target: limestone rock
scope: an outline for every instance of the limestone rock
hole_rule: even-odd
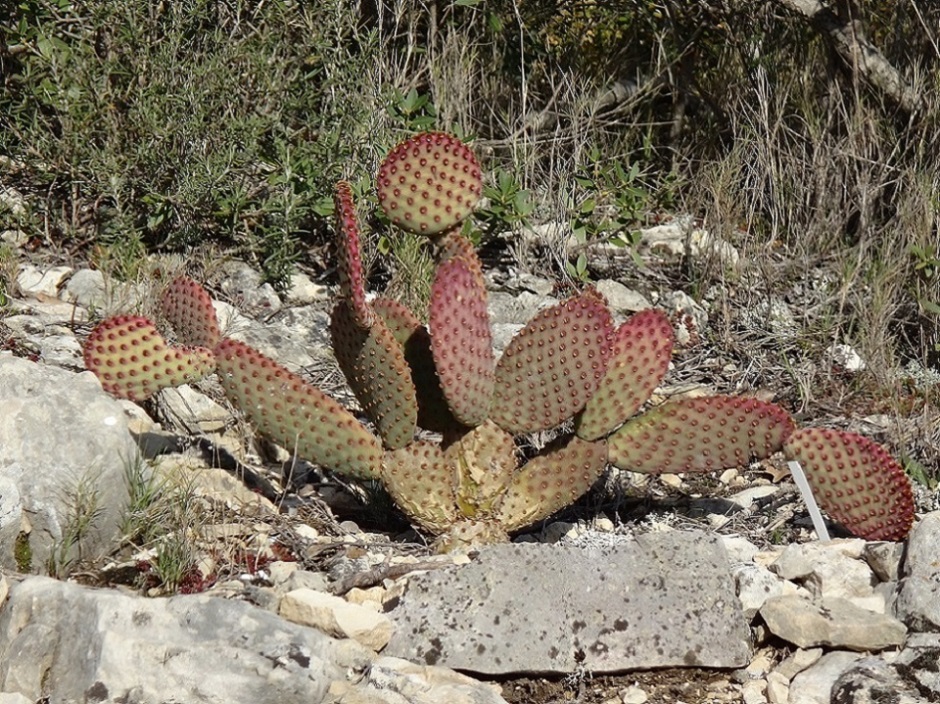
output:
[[[606,299],[611,310],[616,314],[629,315],[652,307],[650,301],[642,294],[629,288],[618,282],[608,279],[604,279],[596,283],[596,288]]]
[[[363,672],[371,657],[367,650],[349,641],[339,642],[319,632],[285,622],[274,615],[243,602],[198,595],[146,600],[106,590],[93,590],[44,578],[30,578],[13,587],[8,604],[0,612],[0,691],[18,692],[35,701],[47,696],[50,704],[85,701],[184,702],[191,704],[255,704],[318,703],[324,699],[330,681],[344,679],[347,668]]]
[[[831,704],[831,697],[835,684],[843,674],[853,666],[862,656],[856,653],[841,651],[833,651],[823,656],[813,665],[794,677],[790,684],[788,704]]]
[[[857,606],[847,600],[836,597],[825,597],[813,600],[793,595],[784,595],[768,599],[759,612],[771,632],[781,638],[802,648],[807,648],[820,645],[859,651],[877,651],[900,645],[904,640],[907,631],[903,623],[890,616],[876,613]]]
[[[302,588],[288,592],[281,598],[279,612],[281,616],[293,622],[317,628],[333,636],[350,638],[375,651],[381,651],[391,638],[393,629],[391,620],[386,616],[362,605],[351,603],[339,597],[309,589]]]
[[[830,704],[880,704],[887,702],[894,704],[923,704],[927,701],[910,682],[905,680],[896,669],[880,658],[871,657],[859,660],[837,678],[831,689]]]
[[[940,562],[937,558],[940,553],[940,510],[928,514],[915,525],[908,539],[904,562],[901,569],[901,580],[895,609],[899,618],[915,631],[940,631]]]
[[[494,546],[481,550],[476,562],[454,569],[443,569],[411,577],[398,607],[389,612],[397,628],[385,653],[419,662],[494,674],[526,672],[572,672],[582,667],[594,673],[669,666],[742,667],[749,661],[749,633],[734,593],[727,557],[718,540],[701,532],[647,534],[619,545],[591,547],[529,543]]]
[[[128,497],[125,482],[126,464],[134,461],[136,451],[121,405],[103,391],[97,379],[89,373],[76,374],[10,356],[0,356],[0,486],[0,567],[30,571],[45,570],[52,560],[62,566],[78,556],[91,557],[112,550],[119,533],[119,522]]]

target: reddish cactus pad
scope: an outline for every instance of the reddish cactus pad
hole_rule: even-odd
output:
[[[610,462],[621,469],[647,473],[707,472],[746,465],[752,458],[763,458],[781,449],[784,442],[794,430],[794,422],[788,413],[777,405],[746,397],[716,396],[670,401],[629,422],[609,438]]]
[[[499,426],[511,433],[528,433],[552,428],[573,416],[582,409],[598,388],[606,371],[613,331],[611,314],[599,296],[591,292],[574,297],[540,312],[517,334],[505,351],[497,366],[494,400],[490,416]]]
[[[513,531],[543,519],[570,504],[589,490],[607,467],[607,446],[603,441],[587,442],[573,436],[567,444],[550,450],[530,460],[515,476],[505,495],[497,513],[497,518],[506,531]]]
[[[803,468],[818,503],[832,517],[855,535],[868,540],[902,540],[909,534],[914,518],[914,499],[910,481],[899,464],[880,445],[860,435],[829,429],[811,428],[797,431],[787,440],[784,449],[787,456],[798,461]]]
[[[191,279],[181,276],[172,281],[165,291],[161,299],[161,312],[173,329],[179,341],[184,345],[199,346],[211,349],[215,347],[221,336],[218,322],[211,298],[204,288]]]
[[[215,357],[211,351],[202,347],[169,347],[152,322],[142,316],[117,316],[104,321],[95,328],[85,343],[83,350],[86,367],[100,379],[103,389],[115,396],[140,402],[162,389],[196,381],[212,371]]]
[[[462,257],[456,256],[439,265],[432,287],[429,311],[429,323],[433,356],[444,395],[455,418],[465,425],[475,427],[487,417],[493,393],[494,358],[485,289],[472,264]]]
[[[350,184],[341,180],[335,185],[334,195],[335,215],[337,224],[336,247],[341,291],[344,298],[350,301],[356,324],[362,328],[368,328],[371,324],[374,316],[366,300],[364,277],[361,256],[358,220]]]
[[[667,314],[657,310],[647,310],[636,314],[618,328],[615,335],[606,373],[596,393],[591,397],[577,423],[577,435],[583,439],[592,440],[606,436],[632,417],[649,398],[665,376],[670,362],[674,341],[674,333]]]
[[[363,329],[358,326],[353,306],[350,301],[339,301],[333,312],[330,326],[336,358],[351,388],[365,411],[377,426],[386,446],[393,449],[403,447],[412,441],[416,427],[417,411],[416,392],[402,347],[380,317],[376,317],[369,328]]]
[[[474,153],[456,137],[441,132],[429,132],[416,135],[397,145],[380,165],[377,178],[379,205],[394,224],[415,234],[436,235],[460,223],[470,214],[482,194],[482,179],[480,165]]]
[[[378,441],[349,411],[298,376],[290,372],[244,343],[225,338],[216,348],[217,364],[220,381],[229,399],[242,410],[251,423],[259,430],[287,449],[310,461],[354,478],[379,478],[382,454]]]

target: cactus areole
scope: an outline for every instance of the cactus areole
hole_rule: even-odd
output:
[[[379,203],[393,225],[436,238],[437,266],[426,325],[399,301],[366,298],[355,206],[350,186],[342,181],[335,190],[337,247],[341,284],[331,323],[332,342],[341,368],[378,438],[351,412],[300,377],[243,343],[221,336],[210,296],[196,282],[182,277],[168,284],[161,303],[163,315],[185,346],[169,345],[152,321],[138,316],[118,316],[100,322],[84,344],[85,363],[111,395],[141,401],[167,387],[194,382],[214,372],[229,399],[259,431],[301,456],[351,478],[379,480],[416,526],[436,537],[440,550],[498,541],[561,510],[587,492],[609,465],[646,473],[719,471],[781,452],[802,464],[822,508],[861,538],[899,540],[908,534],[915,514],[910,482],[886,450],[866,438],[834,430],[799,429],[782,407],[751,398],[723,396],[669,401],[642,412],[667,371],[674,342],[672,326],[664,312],[647,309],[616,328],[604,298],[593,289],[541,311],[514,337],[499,360],[494,357],[482,266],[472,244],[457,233],[457,226],[469,216],[483,189],[480,165],[470,148],[451,135],[433,132],[416,135],[396,146],[378,168]],[[532,458],[519,455],[515,435],[573,426]],[[440,443],[417,438],[422,429],[440,434]]]

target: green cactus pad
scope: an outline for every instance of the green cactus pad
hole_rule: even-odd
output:
[[[366,413],[376,425],[386,447],[394,449],[401,448],[412,441],[416,427],[417,403],[415,387],[401,346],[381,318],[375,317],[370,327],[364,329],[360,328],[353,304],[349,301],[340,301],[334,309],[330,326],[335,356],[350,386]]]
[[[221,336],[218,322],[211,298],[204,288],[190,278],[181,276],[173,280],[165,290],[161,299],[161,312],[173,329],[180,343],[185,345],[198,346],[210,349],[215,347]]]
[[[456,523],[449,527],[446,533],[439,535],[432,545],[432,552],[439,553],[464,552],[471,550],[477,550],[480,546],[494,544],[505,543],[509,541],[509,535],[503,526],[497,521],[493,519],[459,519]]]
[[[429,322],[433,357],[444,395],[455,418],[464,425],[476,426],[487,417],[493,393],[494,358],[485,289],[472,264],[458,255],[438,265],[432,288],[429,309]]]
[[[610,462],[621,469],[646,473],[708,472],[746,465],[752,458],[764,458],[779,450],[793,431],[794,423],[789,414],[777,405],[746,397],[715,396],[667,402],[630,421],[609,437]]]
[[[577,435],[586,440],[594,440],[608,435],[634,415],[649,398],[665,376],[670,362],[674,341],[673,328],[666,314],[658,310],[647,310],[636,314],[618,328],[615,334],[606,372],[597,391],[590,399],[577,421]]]
[[[482,178],[479,162],[471,150],[457,138],[439,131],[417,134],[397,145],[380,165],[377,178],[377,185],[380,206],[394,224],[415,234],[436,235],[462,222],[471,212],[482,194]]]
[[[170,347],[151,321],[141,316],[116,316],[102,322],[90,334],[83,347],[85,366],[98,377],[105,391],[115,396],[135,401],[145,400],[161,389],[197,381],[213,370],[215,363],[213,352],[202,347]]]
[[[300,377],[290,372],[246,344],[225,338],[216,348],[218,375],[227,396],[257,429],[287,449],[312,462],[354,478],[380,478],[382,451],[378,441],[350,412]]]
[[[336,247],[342,296],[351,303],[351,309],[355,323],[361,328],[368,328],[372,323],[374,316],[366,300],[364,277],[361,256],[358,220],[350,184],[341,180],[335,185],[334,196],[335,214],[337,226]]]
[[[439,446],[423,441],[416,441],[409,446],[385,452],[383,480],[387,490],[399,507],[419,526],[435,535],[445,532],[457,519],[453,490],[456,483],[456,468],[447,461]]]
[[[454,418],[444,397],[432,355],[430,335],[428,331],[408,308],[399,302],[382,297],[372,300],[372,309],[384,322],[403,349],[406,362],[410,368],[418,405],[417,423],[420,428],[436,432],[452,431],[459,425],[458,421]]]
[[[805,473],[818,503],[828,514],[855,535],[868,540],[903,540],[911,529],[915,512],[913,492],[910,481],[897,461],[892,458],[882,446],[860,435],[830,429],[812,428],[795,431],[783,446],[786,457],[799,461]]]
[[[572,436],[566,444],[551,449],[529,461],[514,477],[495,516],[507,531],[514,531],[541,520],[572,503],[591,488],[607,466],[607,447],[604,441],[588,442]]]
[[[613,333],[612,316],[600,297],[592,292],[573,297],[538,313],[512,340],[497,365],[494,398],[490,416],[501,427],[511,433],[536,432],[554,427],[573,416],[582,409],[598,388],[605,374]]]
[[[509,485],[518,465],[513,437],[488,420],[449,443],[444,452],[450,464],[458,469],[458,484],[456,494],[458,508],[464,517],[473,518],[491,515],[495,504]]]

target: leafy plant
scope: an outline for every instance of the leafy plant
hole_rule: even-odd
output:
[[[801,462],[822,506],[859,536],[895,540],[907,534],[914,516],[911,485],[900,466],[880,446],[856,434],[813,428],[799,430],[784,408],[752,398],[723,396],[670,401],[638,414],[667,372],[674,340],[669,318],[659,310],[643,311],[616,328],[603,297],[591,288],[537,314],[513,339],[498,362],[494,357],[482,267],[472,244],[458,232],[482,193],[481,170],[474,154],[454,136],[424,132],[398,145],[381,164],[377,179],[379,203],[392,224],[431,239],[437,255],[427,327],[402,303],[388,298],[366,299],[358,221],[351,185],[341,181],[334,192],[342,295],[332,313],[331,334],[336,359],[378,437],[336,401],[244,343],[221,337],[209,294],[185,277],[171,283],[161,303],[183,346],[171,348],[148,319],[124,315],[101,322],[85,345],[85,362],[111,393],[140,400],[166,387],[216,371],[226,393],[259,430],[303,457],[356,479],[379,481],[413,522],[436,537],[440,550],[507,539],[509,533],[546,518],[587,492],[609,464],[644,473],[717,471],[780,451]],[[523,463],[514,438],[569,425],[574,428]],[[440,444],[415,437],[419,428],[441,434]]]
[[[519,230],[530,226],[530,220],[535,207],[531,193],[522,187],[515,175],[502,168],[497,168],[492,183],[483,184],[483,195],[486,204],[475,212],[475,218],[482,226],[484,239],[502,232]],[[472,232],[465,230],[464,234],[469,235],[474,244],[479,244],[479,238],[474,240]]]

